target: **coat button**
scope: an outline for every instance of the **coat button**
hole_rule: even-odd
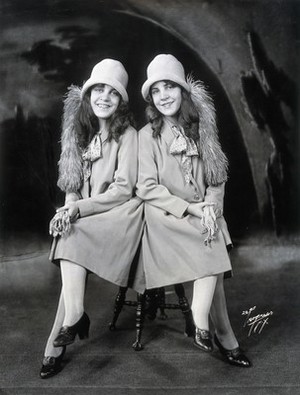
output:
[[[198,194],[195,194],[194,197],[195,200],[199,200],[199,198],[200,198]]]

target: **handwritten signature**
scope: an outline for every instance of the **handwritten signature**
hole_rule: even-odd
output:
[[[247,310],[243,311],[242,314],[247,316],[244,322],[243,327],[247,327],[246,326],[250,327],[249,331],[248,332],[248,337],[252,335],[250,334],[256,333],[260,334],[266,325],[268,325],[268,321],[270,316],[273,315],[273,311],[270,311],[262,314],[258,314],[255,316],[251,317],[251,313],[256,309],[256,305]]]

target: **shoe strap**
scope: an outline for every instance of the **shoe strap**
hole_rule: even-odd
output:
[[[42,362],[44,366],[54,365],[55,363],[55,357],[51,356],[46,356],[43,358],[43,362]]]

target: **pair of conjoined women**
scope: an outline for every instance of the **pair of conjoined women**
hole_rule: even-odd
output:
[[[81,87],[71,86],[65,100],[58,185],[66,194],[65,203],[57,212],[50,224],[50,230],[54,237],[50,259],[61,267],[62,287],[55,321],[47,343],[40,373],[41,378],[48,378],[60,372],[62,360],[67,346],[73,343],[77,335],[82,339],[89,336],[90,319],[84,310],[84,297],[88,274],[93,273],[119,286],[127,286],[129,273],[133,259],[140,244],[139,260],[132,288],[141,293],[146,290],[184,282],[193,281],[192,313],[196,329],[194,345],[206,352],[213,351],[213,342],[209,327],[209,316],[214,326],[214,342],[228,363],[247,368],[252,364],[240,348],[229,321],[223,285],[224,274],[232,272],[228,251],[231,241],[223,215],[223,202],[228,163],[219,143],[213,104],[201,81],[186,78],[182,64],[171,54],[160,54],[153,59],[147,69],[147,79],[142,87],[142,95],[147,104],[146,112],[149,123],[138,132],[134,128],[128,105],[127,83],[128,75],[123,65],[117,60],[105,59],[94,66],[90,77]]]

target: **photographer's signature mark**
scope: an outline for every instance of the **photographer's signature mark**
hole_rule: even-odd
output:
[[[242,314],[247,316],[244,322],[243,327],[247,327],[246,326],[250,327],[249,331],[248,332],[248,337],[252,335],[250,334],[256,333],[260,334],[264,328],[268,323],[269,318],[272,314],[273,316],[273,311],[270,311],[262,314],[258,314],[255,316],[251,317],[251,313],[256,309],[256,305],[247,310],[243,311]]]

